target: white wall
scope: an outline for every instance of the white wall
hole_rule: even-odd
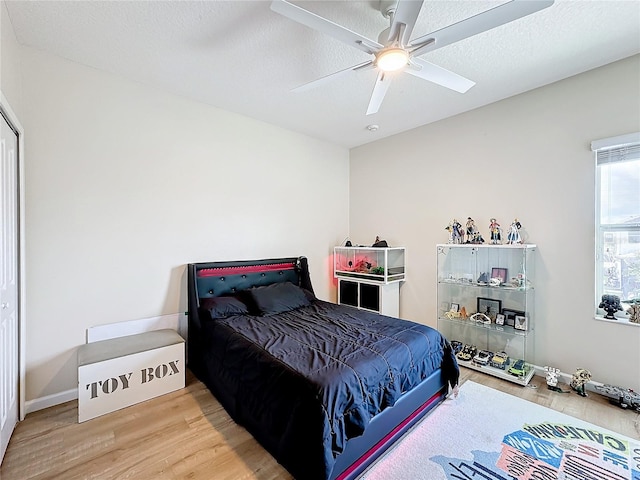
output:
[[[22,97],[21,90],[20,60],[19,55],[20,48],[17,42],[15,35],[4,0],[0,1],[0,88],[10,104],[11,108],[18,117],[21,118]]]
[[[557,366],[569,374],[579,367],[591,370],[594,380],[640,389],[640,328],[594,321],[594,162],[590,146],[592,140],[640,131],[640,56],[635,56],[530,92],[442,121],[351,150],[350,199],[350,236],[353,242],[367,244],[378,234],[392,245],[407,247],[408,271],[407,282],[401,287],[401,317],[436,326],[436,244],[447,242],[446,226],[454,217],[465,221],[470,215],[487,239],[489,219],[494,215],[505,228],[517,216],[528,233],[528,242],[538,244],[536,295],[536,364]]]
[[[317,296],[332,300],[330,256],[334,245],[348,234],[348,150],[162,92],[25,47],[22,52],[24,111],[27,169],[26,203],[28,308],[27,401],[77,387],[76,348],[85,341],[85,328],[96,325],[186,311],[186,264],[190,262],[307,255]]]

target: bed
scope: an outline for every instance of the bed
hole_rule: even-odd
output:
[[[208,388],[237,423],[244,427],[298,480],[345,480],[355,478],[410,427],[442,401],[458,380],[458,366],[448,341],[431,327],[319,300],[315,297],[305,256],[249,261],[194,263],[188,265],[188,367]]]

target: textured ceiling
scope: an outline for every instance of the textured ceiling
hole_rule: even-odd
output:
[[[297,86],[369,59],[369,55],[270,11],[270,1],[10,1],[5,1],[19,43],[196,100],[347,147],[353,147],[438,120],[640,53],[640,1],[579,1],[557,0],[551,7],[508,24],[429,53],[422,58],[477,82],[465,95],[403,73],[395,78],[377,115],[365,115],[377,73],[371,70],[349,74],[304,92],[290,92]],[[389,25],[378,9],[378,0],[364,1],[308,1],[295,3],[373,40]],[[501,1],[425,1],[414,30],[414,37],[429,33],[505,2]],[[374,133],[365,128],[372,123],[380,127]]]

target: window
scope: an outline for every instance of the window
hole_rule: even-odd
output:
[[[598,317],[606,316],[606,311],[599,307],[603,295],[613,295],[619,298],[624,309],[634,300],[640,301],[640,132],[618,137],[594,141],[591,146],[596,158],[596,304]]]

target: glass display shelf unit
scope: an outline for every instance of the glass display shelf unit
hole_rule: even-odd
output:
[[[469,346],[477,350],[470,355],[457,354],[458,363],[462,366],[490,374],[523,385],[528,384],[534,373],[529,360],[533,353],[535,325],[535,260],[536,244],[515,245],[438,244],[437,249],[437,286],[438,330],[452,342],[459,342],[460,347]],[[490,354],[479,354],[480,350]]]

